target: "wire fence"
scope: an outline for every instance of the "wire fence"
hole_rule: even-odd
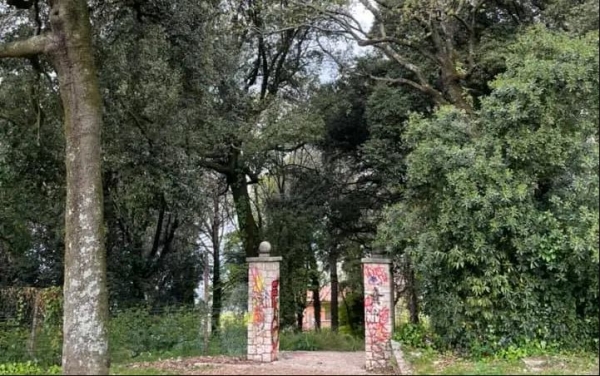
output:
[[[140,361],[150,359],[184,356],[224,354],[234,356],[240,356],[246,353],[247,339],[247,331],[243,315],[222,313],[222,325],[218,333],[210,333],[210,314],[205,305],[186,305],[150,306],[140,304],[124,309],[111,309],[109,325],[109,345],[112,362]],[[54,295],[41,289],[26,291],[20,289],[18,293],[7,294],[6,290],[0,290],[0,363],[25,362],[29,361],[47,365],[60,364],[62,345],[62,310],[59,297],[54,290]]]

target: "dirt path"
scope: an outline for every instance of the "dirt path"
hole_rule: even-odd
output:
[[[293,351],[295,352],[280,352],[280,360],[270,363],[256,363],[241,359],[222,357],[197,357],[166,361],[137,363],[130,368],[153,368],[170,371],[178,374],[197,375],[280,375],[365,375],[372,374],[365,370],[364,352]]]

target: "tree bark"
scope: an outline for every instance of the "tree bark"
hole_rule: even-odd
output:
[[[58,75],[61,97],[64,109],[64,128],[66,143],[67,196],[66,201],[66,233],[63,342],[62,362],[64,374],[107,374],[109,367],[108,338],[107,324],[108,316],[108,299],[106,283],[106,266],[103,223],[103,196],[101,174],[101,100],[91,44],[91,29],[86,0],[55,0],[51,2],[50,20],[53,34],[57,37],[59,45],[50,55]]]
[[[303,329],[304,311],[304,309],[299,307],[297,312],[296,315],[296,332],[297,332],[301,333]]]
[[[50,31],[25,40],[0,45],[0,57],[30,57],[40,54],[47,54],[57,73],[64,112],[64,126],[66,149],[67,194],[65,216],[65,239],[64,310],[62,368],[63,374],[109,374],[109,360],[107,322],[108,318],[108,300],[106,274],[106,259],[103,224],[103,196],[101,170],[101,100],[92,50],[90,22],[86,0],[50,0]],[[13,6],[29,8],[34,2],[12,1]]]
[[[418,296],[416,287],[416,283],[414,271],[411,265],[409,263],[409,274],[407,280],[407,290],[409,298],[408,300],[408,304],[410,319],[411,324],[419,324],[419,311]]]
[[[320,331],[321,327],[321,311],[320,290],[320,286],[319,282],[318,277],[312,276],[313,280],[312,283],[313,287],[312,292],[315,327],[316,331]]]
[[[208,250],[205,250],[204,257],[203,275],[204,295],[203,299],[207,310],[203,314],[202,323],[203,321],[203,329],[204,339],[203,343],[204,345],[203,350],[205,354],[207,354],[209,341],[211,324],[211,315],[208,309],[209,305],[209,263]]]
[[[310,277],[311,281],[312,303],[314,315],[315,329],[316,331],[320,331],[321,327],[321,306],[320,293],[321,287],[318,270],[318,266],[314,251],[312,250],[311,246],[308,246],[307,249],[308,254],[310,254],[310,265],[311,273]]]
[[[220,317],[222,306],[222,286],[220,276],[220,269],[221,265],[220,260],[220,244],[219,231],[221,226],[220,219],[220,209],[218,192],[215,192],[213,199],[213,211],[212,230],[211,235],[213,247],[213,293],[212,316],[212,326],[214,331],[217,332],[220,327]]]
[[[338,311],[339,306],[338,301],[338,290],[339,282],[338,284],[337,263],[337,257],[338,259],[337,251],[333,250],[330,255],[330,259],[329,262],[330,266],[331,294],[331,329],[333,332],[337,332],[339,327],[339,315]]]
[[[239,228],[242,236],[243,245],[245,250],[246,257],[258,257],[258,247],[260,242],[259,235],[259,229],[253,214],[251,204],[249,192],[245,174],[241,173],[235,173],[228,176],[228,183],[231,189],[237,216]]]

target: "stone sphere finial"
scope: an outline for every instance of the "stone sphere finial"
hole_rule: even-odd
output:
[[[271,251],[271,245],[268,241],[264,241],[260,243],[259,248],[259,255],[262,256],[269,256],[269,252]]]

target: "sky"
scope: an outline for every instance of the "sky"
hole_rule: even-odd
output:
[[[368,52],[371,47],[359,47],[354,41],[347,42],[338,41],[327,46],[331,46],[338,53],[343,53],[346,57],[355,56],[360,56]],[[373,15],[357,0],[352,0],[351,13],[357,20],[360,23],[363,30],[369,30],[373,22]],[[319,77],[321,82],[325,83],[333,81],[337,78],[337,65],[328,57],[323,63]]]
[[[361,4],[355,0],[352,8],[353,12],[352,12],[355,17],[360,23],[364,30],[368,30],[373,22],[373,15]]]

